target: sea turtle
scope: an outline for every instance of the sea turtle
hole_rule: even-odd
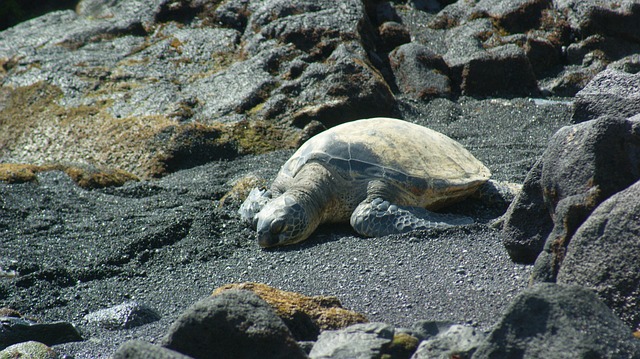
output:
[[[281,168],[269,191],[254,189],[240,208],[241,217],[256,227],[259,246],[266,247],[293,244],[307,239],[322,222],[349,222],[360,235],[372,237],[421,229],[474,223],[470,217],[435,213],[431,211],[465,198],[490,179],[490,171],[459,143],[444,135],[428,128],[397,119],[385,118],[372,118],[353,121],[336,126],[313,137],[303,144]]]

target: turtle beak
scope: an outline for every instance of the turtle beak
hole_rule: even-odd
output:
[[[269,231],[265,232],[258,232],[257,237],[259,246],[263,248],[267,248],[272,247],[278,244],[278,240],[277,236],[273,236]]]
[[[265,221],[259,220],[257,226],[257,235],[258,243],[262,248],[266,248],[275,246],[279,244],[280,240],[280,236],[283,226],[283,220]]]

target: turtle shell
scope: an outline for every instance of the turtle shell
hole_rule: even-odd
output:
[[[279,176],[293,177],[306,164],[312,162],[320,162],[347,181],[363,181],[381,179],[392,183],[408,191],[421,200],[416,201],[418,205],[429,206],[447,198],[466,195],[488,180],[491,175],[487,168],[459,143],[440,133],[422,126],[401,120],[388,118],[371,118],[344,123],[327,130],[313,137],[303,144],[282,167]]]

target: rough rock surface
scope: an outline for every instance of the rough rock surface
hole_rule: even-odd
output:
[[[554,226],[546,241],[544,250],[536,262],[533,280],[542,281],[554,281],[556,276],[566,254],[566,248],[575,232],[595,208],[606,199],[637,181],[640,177],[640,122],[636,119],[625,120],[611,117],[605,117],[573,126],[558,131],[550,143],[549,151],[543,156],[543,167],[541,181],[542,189],[545,201],[551,210]]]
[[[572,120],[575,122],[582,122],[586,120],[597,118],[601,116],[610,116],[626,118],[640,113],[640,73],[632,74],[615,70],[605,70],[597,75],[593,80],[588,83],[586,87],[576,94],[575,108]]]
[[[161,359],[192,359],[192,357],[184,355],[175,351],[163,347],[139,340],[130,340],[121,345],[112,356],[112,359],[131,359],[138,358]]]
[[[640,328],[640,262],[640,242],[638,238],[640,231],[640,181],[613,196],[598,206],[577,231],[567,249],[566,257],[558,275],[558,283],[577,284],[594,290],[599,296],[626,324],[635,329]]]
[[[0,351],[0,358],[5,359],[19,358],[34,359],[56,359],[60,358],[57,352],[53,349],[42,343],[34,341],[27,341],[16,344],[14,344]]]
[[[279,290],[261,283],[240,283],[225,285],[213,291],[214,296],[229,290],[248,290],[255,293],[272,307],[287,326],[296,340],[303,341],[316,340],[321,330],[335,330],[354,324],[367,322],[366,316],[343,308],[338,298],[330,296],[307,296],[297,293]]]
[[[492,48],[481,56],[473,59],[464,65],[462,72],[462,80],[461,89],[463,94],[473,96],[525,96],[529,95],[536,96],[539,92],[537,82],[530,62],[523,49],[513,44]]]
[[[163,345],[168,348],[183,353],[194,358],[208,358],[214,355],[219,358],[302,358],[307,357],[296,343],[288,329],[269,305],[252,292],[244,290],[235,290],[225,292],[213,297],[204,299],[196,303],[183,313],[172,326],[164,339]]]
[[[309,354],[309,358],[326,359],[333,358],[337,359],[360,358],[371,358],[382,357],[385,348],[392,342],[394,335],[394,328],[388,324],[382,323],[365,323],[363,324],[358,324],[339,330],[331,330],[322,332]]]
[[[422,341],[414,354],[411,358],[414,359],[440,358],[470,358],[484,338],[484,334],[477,329],[470,326],[462,325],[451,325],[444,328],[432,337]]]
[[[634,183],[640,176],[640,163],[639,122],[633,118],[627,120],[613,117],[603,117],[598,119],[560,129],[550,141],[549,146],[541,158],[541,168],[536,167],[530,172],[524,185],[524,191],[512,204],[507,213],[504,230],[506,246],[514,260],[526,261],[535,258],[545,242],[544,250],[538,259],[536,280],[553,281],[565,255],[566,247],[577,229],[597,205],[612,195]],[[553,224],[550,232],[542,232],[545,228],[549,228],[549,218]],[[535,216],[533,220],[528,219],[530,215]],[[548,215],[544,214],[546,208]]]
[[[31,341],[39,342],[48,345],[52,345],[77,341],[82,341],[83,338],[74,325],[68,322],[39,323],[25,318],[13,317],[0,317],[0,350],[6,348],[11,345]]]
[[[473,358],[495,358],[499,357],[510,358],[565,358],[569,352],[572,358],[637,358],[640,354],[640,342],[632,336],[629,328],[591,291],[582,287],[546,283],[535,286],[522,292],[505,312],[503,317],[474,354]]]
[[[146,305],[135,302],[127,302],[113,307],[99,310],[85,315],[83,319],[87,325],[96,325],[108,329],[125,329],[150,323],[160,319],[160,315],[153,309]]]
[[[414,43],[409,43],[398,47],[389,54],[390,64],[395,79],[396,85],[401,93],[409,95],[414,98],[419,99],[426,99],[437,96],[447,96],[451,94],[451,86],[448,74],[449,69],[442,58],[438,55],[429,50],[426,46]]]
[[[514,199],[504,215],[504,221],[502,226],[503,242],[512,260],[519,263],[533,263],[542,251],[546,240],[553,227],[553,222],[544,200],[541,184],[542,161],[538,161],[529,172],[524,181],[522,190]]]

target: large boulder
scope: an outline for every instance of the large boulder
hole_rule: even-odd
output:
[[[481,0],[476,2],[470,7],[468,3],[462,2],[454,2],[443,9],[438,15],[437,22],[442,22],[452,24],[463,24],[479,17],[485,17],[490,19],[503,29],[512,33],[523,32],[535,28],[539,25],[543,10],[551,8],[551,0],[512,0],[508,1],[496,0]]]
[[[390,65],[393,72],[398,90],[402,93],[407,94],[416,99],[428,99],[432,97],[447,96],[451,94],[451,82],[448,76],[449,70],[442,57],[434,53],[426,46],[415,43],[410,43],[399,46],[389,56]]]
[[[463,94],[474,96],[519,96],[536,95],[539,91],[533,68],[523,49],[513,44],[510,44],[493,48],[465,64],[463,68],[461,89]]]
[[[564,14],[568,22],[574,31],[587,35],[598,33],[610,35],[618,37],[631,39],[637,42],[640,41],[640,4],[634,0],[625,0],[613,2],[605,2],[597,0],[556,0],[553,5],[558,11]]]
[[[577,231],[568,247],[566,256],[557,278],[558,283],[577,284],[593,289],[599,296],[625,323],[633,328],[640,328],[640,181],[613,196],[598,206]]]
[[[86,324],[99,326],[110,330],[127,329],[134,327],[139,326],[160,320],[161,316],[156,310],[146,305],[133,301],[92,312],[84,316],[83,320]]]
[[[190,357],[182,354],[175,351],[139,340],[130,340],[121,345],[112,356],[112,359],[193,359]]]
[[[640,93],[638,90],[640,87],[640,73],[632,74],[617,70],[609,69],[600,73],[596,76],[580,91],[576,95],[574,113],[572,119],[575,122],[580,122],[606,115],[626,118],[634,115],[640,113]]]
[[[517,194],[505,213],[502,229],[503,243],[512,260],[519,263],[533,263],[543,249],[547,237],[553,227],[553,222],[549,214],[549,210],[545,204],[541,186],[542,161],[540,159],[528,173],[524,181],[521,192]]]
[[[530,173],[525,184],[523,193],[514,201],[507,212],[504,229],[505,243],[513,259],[527,262],[538,255],[534,279],[540,281],[553,281],[561,264],[572,236],[596,206],[612,195],[634,183],[640,176],[640,146],[638,142],[639,130],[638,119],[622,119],[610,117],[604,117],[597,120],[590,121],[560,129],[552,138],[541,159],[541,167],[537,166]],[[543,216],[536,222],[529,219],[537,216]],[[548,233],[549,228],[549,218],[554,224]],[[544,239],[544,250],[540,253],[541,244]]]
[[[34,341],[26,341],[9,346],[0,351],[0,358],[5,359],[19,358],[32,359],[59,359],[61,356],[52,348],[42,343]]]
[[[604,117],[599,119],[563,128],[554,135],[543,157],[543,167],[541,177],[541,187],[545,202],[550,210],[554,226],[546,240],[544,250],[536,262],[533,277],[535,281],[554,281],[560,267],[566,254],[566,249],[577,229],[598,205],[614,194],[628,187],[640,178],[640,118],[624,119],[609,117]]]
[[[630,329],[604,304],[600,301],[595,293],[583,287],[543,283],[526,290],[515,299],[491,332],[473,355],[473,359],[488,358],[566,358],[568,355],[573,358],[636,358],[640,356],[640,341],[633,337]]]
[[[24,318],[11,316],[11,317],[0,316],[0,350],[4,349],[14,344],[32,341],[47,345],[52,345],[84,340],[81,335],[72,323],[66,322],[40,323]]]
[[[470,358],[484,338],[484,334],[476,328],[466,325],[452,324],[454,325],[431,325],[438,328],[438,332],[422,341],[411,358],[412,359],[443,358]],[[435,324],[433,323],[423,323],[426,324]]]
[[[340,330],[329,331],[325,331],[320,334],[309,355],[310,358],[324,359],[373,358],[380,357],[384,354],[384,350],[390,345],[394,337],[395,329],[390,325],[383,323],[366,323],[362,324],[356,324]]]
[[[290,331],[269,305],[252,292],[244,290],[230,290],[215,296],[204,299],[194,304],[175,321],[169,330],[164,340],[164,346],[172,350],[185,354],[194,358],[258,358],[306,358],[305,354],[295,341]]]
[[[306,296],[298,293],[280,290],[261,283],[246,282],[242,283],[225,285],[214,290],[213,296],[231,290],[247,290],[255,293],[271,306],[291,331],[296,340],[303,341],[316,340],[321,330],[337,330],[358,323],[363,323],[368,321],[364,315],[343,308],[338,298],[331,296]]]

